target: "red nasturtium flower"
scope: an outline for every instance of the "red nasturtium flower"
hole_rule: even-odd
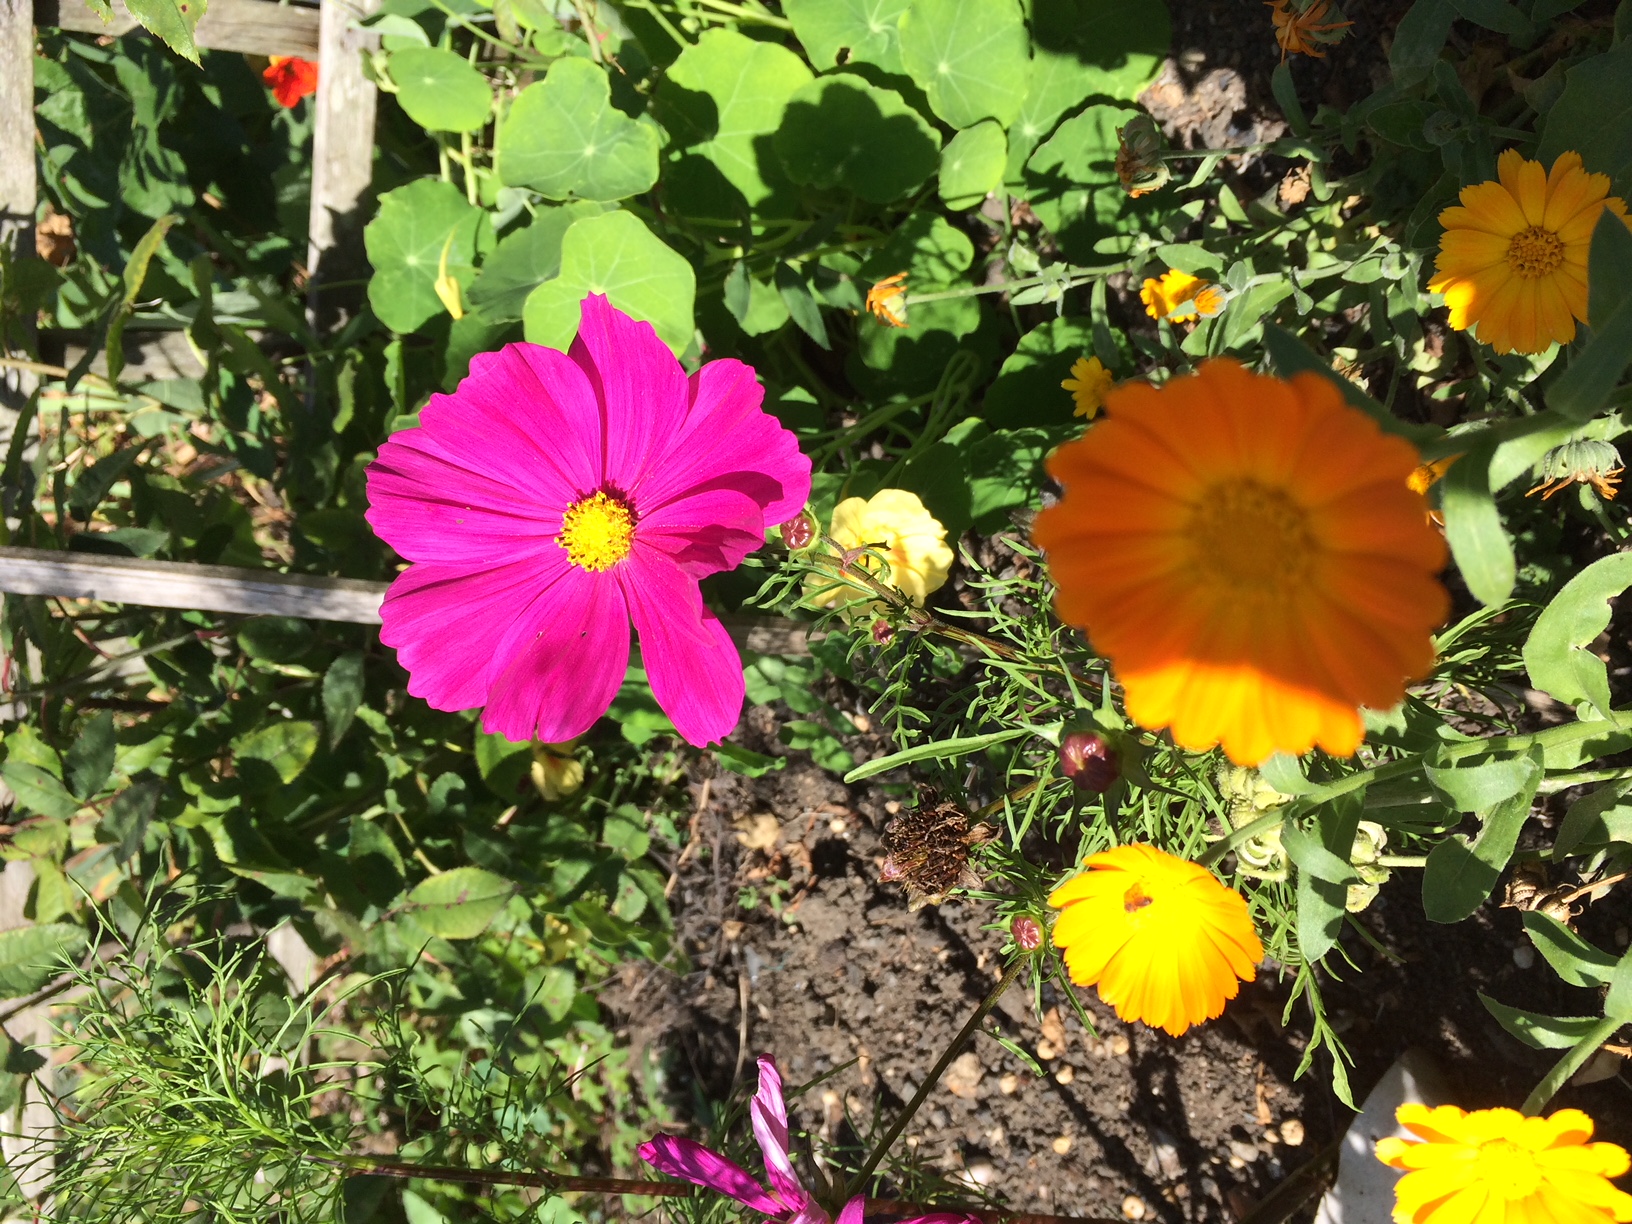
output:
[[[607,711],[626,674],[632,620],[653,694],[686,740],[698,746],[723,738],[739,720],[745,685],[739,654],[720,621],[702,602],[699,579],[731,568],[764,543],[766,528],[798,516],[810,493],[810,464],[791,433],[761,409],[763,391],[750,367],[729,358],[707,363],[689,378],[649,323],[634,321],[599,295],[583,299],[580,330],[568,353],[525,342],[477,356],[455,394],[432,396],[416,427],[395,433],[368,469],[369,523],[411,566],[393,582],[382,607],[382,642],[394,648],[410,675],[408,690],[441,711],[485,707],[482,727],[514,741],[565,742],[583,733]]]
[[[263,80],[272,91],[278,104],[286,108],[292,108],[303,98],[317,90],[319,65],[315,62],[295,57],[274,55],[270,57],[269,65],[262,73]]]

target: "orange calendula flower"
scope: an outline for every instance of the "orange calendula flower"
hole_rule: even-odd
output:
[[[1312,372],[1287,380],[1251,374],[1236,361],[1220,357],[1157,388],[1142,382],[1121,383],[1106,394],[1104,420],[1054,453],[1047,468],[1066,492],[1034,520],[1033,538],[1047,552],[1063,621],[1084,628],[1125,689],[1128,716],[1147,728],[1168,727],[1179,746],[1200,751],[1220,744],[1236,764],[1257,765],[1276,751],[1302,754],[1317,744],[1336,756],[1352,756],[1364,737],[1359,707],[1390,709],[1434,663],[1431,632],[1446,616],[1450,600],[1436,576],[1447,560],[1444,540],[1427,524],[1425,500],[1406,483],[1420,461],[1415,448],[1345,402],[1337,386]]]
[[[1407,486],[1414,492],[1425,497],[1429,489],[1440,480],[1461,455],[1457,454],[1419,464],[1407,478]],[[1444,527],[1443,513],[1437,509],[1430,508],[1427,512],[1428,521],[1435,526]]]
[[[1103,406],[1105,392],[1114,384],[1115,378],[1104,366],[1098,357],[1077,358],[1071,369],[1069,377],[1061,383],[1062,388],[1071,392],[1075,403],[1073,415],[1093,420]]]
[[[881,280],[869,289],[865,302],[866,309],[888,326],[907,328],[905,297],[907,272],[901,272]]]
[[[1158,279],[1147,278],[1142,283],[1140,297],[1152,319],[1176,321],[1197,317],[1206,318],[1215,316],[1222,310],[1226,300],[1225,291],[1207,281],[1172,268]]]
[[[1125,1021],[1140,1021],[1178,1036],[1194,1025],[1216,1018],[1238,993],[1240,980],[1251,980],[1264,952],[1244,899],[1202,867],[1148,845],[1132,843],[1087,858],[1086,871],[1054,890],[1048,904],[1063,910],[1053,929],[1054,944],[1062,950],[1071,981],[1081,986],[1097,985],[1099,996]]]
[[[1502,1108],[1468,1111],[1457,1107],[1404,1104],[1395,1112],[1399,1122],[1419,1140],[1388,1136],[1376,1144],[1377,1159],[1407,1173],[1397,1184],[1393,1220],[1398,1224],[1600,1224],[1632,1221],[1632,1198],[1608,1180],[1623,1175],[1632,1163],[1623,1147],[1605,1142],[1590,1143],[1594,1121],[1580,1110],[1565,1109],[1544,1117],[1526,1117],[1515,1110]]]
[[[1577,321],[1587,322],[1589,250],[1593,231],[1605,207],[1626,220],[1626,206],[1620,198],[1608,196],[1610,177],[1586,172],[1577,152],[1563,152],[1549,171],[1510,148],[1498,160],[1498,179],[1462,188],[1459,205],[1443,210],[1439,219],[1444,231],[1429,288],[1444,295],[1453,329],[1469,330],[1499,353],[1538,353],[1575,339]]]
[[[1276,42],[1280,48],[1283,63],[1288,53],[1299,53],[1322,59],[1326,53],[1318,47],[1338,43],[1353,24],[1350,20],[1329,21],[1329,17],[1342,15],[1329,0],[1269,0]]]
[[[271,89],[278,104],[286,108],[292,108],[303,98],[315,92],[317,88],[319,67],[318,63],[295,57],[274,55],[270,57],[269,64],[262,74],[263,80]]]

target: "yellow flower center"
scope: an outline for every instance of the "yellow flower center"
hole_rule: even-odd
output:
[[[1541,227],[1530,227],[1516,234],[1511,241],[1505,257],[1514,274],[1524,279],[1536,279],[1553,273],[1562,265],[1564,257],[1564,245],[1556,233]]]
[[[1481,1145],[1478,1152],[1476,1180],[1494,1196],[1511,1200],[1524,1199],[1535,1193],[1541,1180],[1534,1152],[1506,1139],[1498,1139]]]
[[[624,502],[601,491],[572,504],[565,510],[558,541],[567,552],[570,562],[589,572],[604,571],[627,557],[631,551],[634,522],[633,512]]]
[[[1309,529],[1307,512],[1283,491],[1246,479],[1213,486],[1193,512],[1187,528],[1196,567],[1223,585],[1245,591],[1266,587],[1282,590],[1306,574],[1317,547]]]

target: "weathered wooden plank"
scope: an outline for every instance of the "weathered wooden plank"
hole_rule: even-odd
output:
[[[35,259],[35,213],[37,198],[33,106],[33,73],[34,41],[32,12],[28,0],[0,0],[0,245],[12,259]],[[0,369],[0,454],[9,442],[19,411],[37,384],[37,378],[26,371]],[[14,340],[28,341],[21,337],[0,338],[0,349]]]
[[[363,280],[369,274],[363,239],[372,176],[378,91],[363,69],[363,55],[379,46],[378,36],[354,24],[379,9],[379,0],[323,0],[319,83],[315,101],[312,177],[309,222],[309,284],[308,313],[314,328],[322,333],[354,314],[363,296],[357,288],[339,289],[335,283]]]
[[[233,613],[286,615],[311,619],[377,624],[388,584],[323,576],[286,574],[270,571],[0,546],[0,592],[91,599],[115,603]],[[760,654],[807,654],[809,650],[805,625],[776,616],[730,615],[721,618],[737,645]]]
[[[296,56],[309,59],[318,59],[320,18],[318,8],[303,5],[275,3],[271,0],[210,0],[204,16],[200,21],[194,35],[198,47],[251,54]],[[35,21],[38,25],[94,34],[123,35],[139,27],[122,0],[113,0],[114,20],[108,24],[82,0],[34,0]]]

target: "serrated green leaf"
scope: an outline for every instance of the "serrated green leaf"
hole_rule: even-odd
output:
[[[82,805],[67,789],[54,773],[38,765],[9,758],[0,768],[0,776],[25,809],[40,815],[62,819],[68,819],[75,815]]]
[[[428,47],[405,47],[393,52],[389,59],[389,72],[398,89],[397,100],[411,120],[428,130],[458,132],[476,131],[485,126],[492,113],[492,94],[486,78],[462,56],[444,49]]]
[[[617,211],[575,221],[563,239],[560,275],[536,288],[527,298],[523,314],[526,339],[566,351],[578,329],[581,299],[591,294],[605,294],[613,305],[634,318],[651,322],[658,334],[678,356],[692,340],[695,276],[691,264],[656,236],[632,213]]]
[[[201,62],[194,36],[198,23],[205,13],[208,0],[127,0],[128,11],[145,28],[150,31],[179,55],[197,65]]]
[[[1017,0],[913,0],[900,20],[902,61],[909,75],[923,88],[936,115],[955,128],[965,128],[990,117],[1006,127],[1017,117],[1026,92],[1031,45]]]
[[[315,723],[302,720],[279,719],[249,732],[234,741],[234,751],[239,758],[264,761],[272,767],[286,785],[302,773],[315,753],[319,743],[319,730]]]
[[[77,957],[87,940],[86,931],[77,925],[62,923],[44,923],[0,931],[0,997],[12,998],[28,994],[42,986],[61,970],[65,959]]]
[[[116,748],[112,711],[103,711],[80,724],[74,741],[69,747],[64,759],[64,779],[68,790],[77,797],[87,800],[95,796],[106,782],[113,768]]]
[[[543,81],[528,85],[516,98],[499,128],[496,155],[498,175],[505,185],[530,188],[553,200],[577,199],[611,202],[644,192],[657,182],[660,139],[655,126],[632,119],[612,105],[606,70],[580,57],[556,59]]]
[[[406,909],[426,931],[446,939],[469,939],[481,934],[514,894],[515,886],[504,878],[479,867],[465,866],[442,872],[423,881],[408,893]]]

